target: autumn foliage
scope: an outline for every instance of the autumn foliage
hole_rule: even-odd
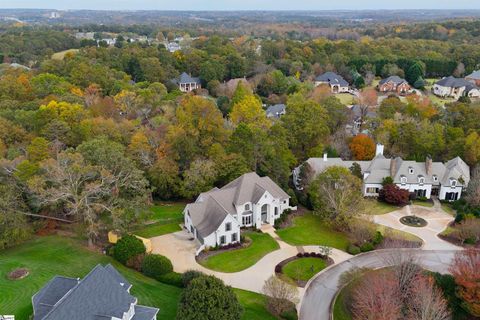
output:
[[[409,203],[409,194],[408,190],[401,189],[397,185],[393,184],[387,184],[381,189],[379,193],[380,199],[388,203],[399,206],[403,206]]]
[[[469,249],[464,251],[460,251],[456,254],[450,270],[455,279],[455,283],[457,284],[457,295],[463,302],[462,307],[475,316],[480,316],[480,250],[476,249]]]
[[[375,155],[375,143],[372,138],[365,134],[360,134],[354,137],[353,137],[349,145],[351,151],[353,155],[356,160],[371,160]]]

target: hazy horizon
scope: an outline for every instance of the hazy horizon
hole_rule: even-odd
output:
[[[150,10],[183,11],[240,11],[247,10],[251,11],[260,10],[273,11],[342,10],[406,10],[410,9],[417,10],[470,10],[480,9],[480,1],[462,0],[453,1],[445,0],[426,0],[422,1],[418,0],[405,0],[401,2],[388,2],[377,0],[348,0],[333,3],[324,1],[300,0],[293,2],[289,0],[266,0],[262,1],[254,0],[246,0],[242,1],[226,0],[219,1],[209,0],[200,1],[196,0],[173,1],[171,0],[138,0],[134,1],[128,0],[85,0],[81,2],[67,3],[63,0],[0,0],[0,9],[44,9],[73,10],[87,9],[94,10]]]

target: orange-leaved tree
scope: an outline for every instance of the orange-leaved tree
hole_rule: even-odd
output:
[[[365,134],[360,134],[354,137],[353,137],[349,145],[351,151],[353,155],[356,160],[371,160],[375,155],[375,143],[372,138]]]

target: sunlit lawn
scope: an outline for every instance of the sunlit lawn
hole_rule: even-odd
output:
[[[286,264],[282,269],[282,273],[290,278],[294,280],[298,280],[307,281],[311,278],[316,274],[327,267],[327,262],[323,259],[312,257],[304,257],[292,261]]]
[[[309,212],[303,215],[294,217],[292,226],[284,229],[277,230],[277,233],[282,240],[292,245],[322,245],[336,248],[345,251],[349,243],[346,234],[334,230],[318,217]]]
[[[171,202],[173,203],[166,203],[162,202],[155,205],[150,208],[146,218],[147,222],[135,227],[133,233],[140,236],[147,238],[158,236],[174,232],[182,230],[179,225],[183,220],[183,211],[185,207],[185,203]]]
[[[434,206],[433,202],[429,201],[414,200],[413,203],[414,205],[426,207],[432,207]]]
[[[367,214],[376,215],[380,215],[385,214],[399,209],[401,208],[384,202],[383,202],[373,199],[368,199],[366,200],[367,204]]]
[[[220,253],[212,256],[200,262],[204,267],[214,270],[224,272],[237,272],[245,269],[253,265],[264,256],[270,252],[279,249],[279,245],[269,234],[256,232],[245,232],[244,235],[252,240],[252,242],[248,247],[244,248],[236,249]]]

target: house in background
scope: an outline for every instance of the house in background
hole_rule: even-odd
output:
[[[99,264],[95,267],[82,279],[56,276],[50,281],[32,297],[34,320],[85,320],[106,319],[137,320],[155,320],[159,309],[138,305],[137,299],[128,292],[132,286],[111,264],[104,266]]]
[[[266,111],[266,116],[269,118],[279,119],[282,115],[286,114],[286,106],[283,104],[274,104],[276,105],[269,106]]]
[[[350,113],[349,122],[346,126],[347,133],[354,136],[363,133],[368,134],[369,130],[365,128],[365,123],[368,121],[377,117],[376,109],[367,106],[361,105],[353,105],[349,107]]]
[[[272,224],[287,209],[296,210],[296,207],[291,207],[289,203],[290,196],[268,177],[260,177],[254,171],[243,175],[229,183],[220,189],[216,188],[199,195],[195,202],[187,205],[184,210],[184,219],[185,227],[200,243],[202,248],[209,247],[222,246],[240,241],[240,227],[247,227],[260,228],[262,224]]]
[[[389,77],[381,80],[378,85],[378,91],[384,93],[392,92],[396,93],[400,95],[404,95],[410,92],[411,88],[407,81],[397,76],[391,76]]]
[[[461,78],[457,78],[450,76],[442,79],[435,83],[433,87],[433,93],[438,96],[443,97],[452,97],[457,99],[463,96],[474,98],[480,97],[480,89],[473,83],[465,79]]]
[[[330,85],[329,86],[332,93],[341,93],[348,92],[349,90],[349,85],[347,81],[341,76],[333,72],[327,72],[315,78],[315,86],[318,86],[324,84]]]
[[[313,171],[314,176],[319,174],[329,167],[334,166],[338,166],[349,168],[356,162],[360,166],[363,176],[363,196],[377,197],[382,186],[383,179],[390,176],[399,188],[408,190],[411,193],[415,193],[417,197],[425,197],[429,199],[432,196],[437,196],[441,200],[453,201],[459,199],[463,191],[467,186],[470,179],[470,168],[461,158],[457,157],[445,163],[439,162],[434,162],[428,156],[425,162],[407,161],[399,157],[388,159],[383,154],[383,145],[377,145],[376,152],[376,156],[370,161],[345,161],[340,158],[328,158],[325,154],[323,158],[310,158],[306,162]],[[294,169],[293,173],[294,183],[298,189],[301,189],[301,167],[302,165]]]
[[[480,86],[480,70],[476,71],[474,71],[474,72],[465,77],[465,80],[469,81],[473,83],[477,86]]]
[[[178,85],[180,91],[185,92],[190,92],[194,90],[202,88],[201,87],[201,82],[199,78],[193,77],[184,72],[183,72],[178,79],[174,79],[173,82]]]

